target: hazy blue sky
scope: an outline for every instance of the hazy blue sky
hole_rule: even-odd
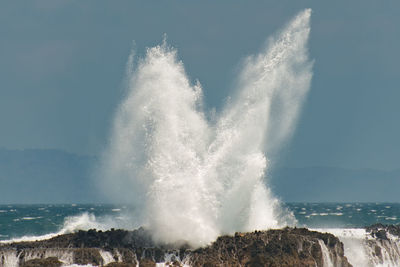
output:
[[[49,1],[1,1],[0,6],[0,148],[57,148],[81,154],[97,154],[105,145],[113,113],[123,95],[122,83],[125,65],[134,39],[138,54],[143,54],[146,47],[158,44],[166,32],[170,44],[176,47],[192,80],[199,79],[204,89],[206,105],[218,109],[230,93],[231,83],[239,63],[245,56],[257,52],[267,38],[286,23],[295,14],[307,6],[313,9],[311,29],[310,54],[315,61],[312,87],[294,138],[280,160],[280,164],[288,166],[304,166],[323,165],[356,168],[400,169],[400,67],[400,1],[174,1]]]

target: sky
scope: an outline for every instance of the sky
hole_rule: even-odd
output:
[[[98,155],[105,147],[116,108],[125,95],[123,85],[126,62],[133,46],[139,56],[144,54],[146,49],[160,43],[165,32],[170,44],[178,49],[178,53],[191,80],[199,80],[203,87],[206,108],[219,110],[232,92],[232,84],[241,62],[246,56],[258,52],[268,37],[284,26],[292,17],[304,8],[312,8],[309,54],[314,61],[312,85],[291,143],[287,145],[277,161],[280,165],[293,167],[326,166],[391,170],[400,168],[400,90],[399,85],[400,69],[398,65],[400,61],[400,2],[396,1],[233,1],[229,0],[213,1],[68,1],[48,0],[42,1],[1,1],[0,6],[0,147],[11,149],[39,148],[44,149],[59,149],[83,155]]]

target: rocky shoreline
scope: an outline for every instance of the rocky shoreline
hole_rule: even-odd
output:
[[[75,233],[60,235],[47,240],[0,244],[0,267],[19,266],[29,267],[44,266],[67,266],[71,264],[115,267],[142,266],[185,266],[308,266],[352,266],[345,255],[343,243],[333,234],[312,231],[305,228],[288,228],[246,233],[237,233],[220,237],[211,244],[203,248],[193,249],[186,245],[160,245],[153,242],[149,232],[142,228],[132,231],[120,230],[98,231],[93,229],[88,231],[79,231]],[[379,244],[390,241],[389,235],[400,237],[400,226],[373,225],[365,229]],[[376,258],[383,254],[380,247],[375,246],[374,251]]]
[[[277,230],[257,231],[250,233],[237,233],[231,236],[222,236],[207,247],[196,249],[191,249],[184,244],[178,247],[171,245],[158,245],[154,244],[149,233],[143,227],[133,231],[118,230],[102,231],[91,230],[57,236],[48,240],[29,242],[23,242],[4,244],[0,246],[0,266],[7,266],[13,264],[9,260],[11,254],[15,255],[18,261],[18,266],[32,267],[37,266],[58,266],[72,264],[102,266],[156,266],[156,263],[162,263],[166,266],[182,266],[186,265],[193,266],[323,266],[325,254],[328,253],[331,261],[337,266],[351,266],[344,255],[343,244],[332,234],[311,231],[304,228],[286,228]]]

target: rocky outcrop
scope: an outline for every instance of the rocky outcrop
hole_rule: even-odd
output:
[[[35,259],[29,260],[21,264],[22,267],[60,267],[62,264],[63,263],[59,261],[57,257],[48,257],[50,258],[39,259]]]
[[[315,232],[306,229],[290,228],[286,228],[281,230],[257,231],[250,233],[237,233],[233,236],[227,236],[219,237],[214,243],[207,247],[195,250],[191,255],[190,262],[192,266],[295,266],[323,266],[328,264],[325,260],[329,260],[334,266],[351,266],[344,257],[343,244],[336,237],[331,234]],[[324,252],[324,246],[328,249]]]
[[[399,266],[400,260],[400,225],[391,225],[375,224],[365,228],[370,237],[365,240],[365,249],[369,255],[369,259],[372,266],[382,265],[387,266]]]
[[[388,240],[388,234],[389,234],[395,237],[400,238],[400,225],[389,225],[379,224],[375,224],[364,228],[368,233],[375,238],[383,240]]]
[[[232,236],[222,236],[208,246],[197,249],[191,249],[187,246],[176,247],[164,244],[154,244],[148,232],[142,228],[132,231],[119,230],[101,231],[92,230],[62,235],[44,241],[11,243],[0,245],[0,266],[13,266],[11,263],[21,266],[60,266],[60,264],[74,264],[117,267],[140,266],[156,266],[156,263],[164,262],[168,266],[180,266],[184,264],[194,266],[314,266],[341,266],[346,267],[351,266],[344,255],[343,244],[336,237],[331,234],[312,231],[302,228],[286,228],[277,230],[257,231],[250,233],[237,233]]]

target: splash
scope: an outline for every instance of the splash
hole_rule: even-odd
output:
[[[384,231],[386,238],[382,239],[368,233],[364,228],[354,228],[356,229],[347,228],[343,229],[339,228],[324,228],[320,229],[312,229],[321,232],[328,232],[338,237],[344,246],[344,253],[348,260],[353,266],[380,267],[400,267],[400,237],[392,235],[388,231],[381,228],[379,230]]]
[[[295,219],[290,213],[282,212],[280,204],[263,182],[268,161],[265,155],[275,153],[283,143],[287,141],[294,129],[301,105],[310,85],[312,63],[308,60],[307,45],[311,9],[306,9],[298,14],[276,37],[270,38],[266,47],[260,54],[247,58],[238,79],[235,95],[213,122],[208,121],[202,108],[202,89],[199,82],[192,84],[186,74],[182,62],[177,59],[177,51],[165,44],[148,49],[145,57],[133,67],[133,56],[128,60],[127,94],[117,112],[109,145],[104,154],[101,171],[106,191],[117,200],[133,204],[136,212],[134,217],[136,222],[147,226],[152,231],[155,241],[166,243],[187,242],[194,247],[208,244],[221,234],[282,226]]]
[[[3,244],[19,242],[27,242],[34,241],[47,240],[60,235],[77,232],[77,231],[82,230],[86,231],[92,229],[103,230],[103,231],[122,226],[126,227],[128,225],[117,222],[110,216],[97,217],[91,213],[86,212],[75,216],[71,216],[65,217],[63,224],[57,232],[40,235],[24,236],[11,239],[7,240],[0,240],[0,245]]]

